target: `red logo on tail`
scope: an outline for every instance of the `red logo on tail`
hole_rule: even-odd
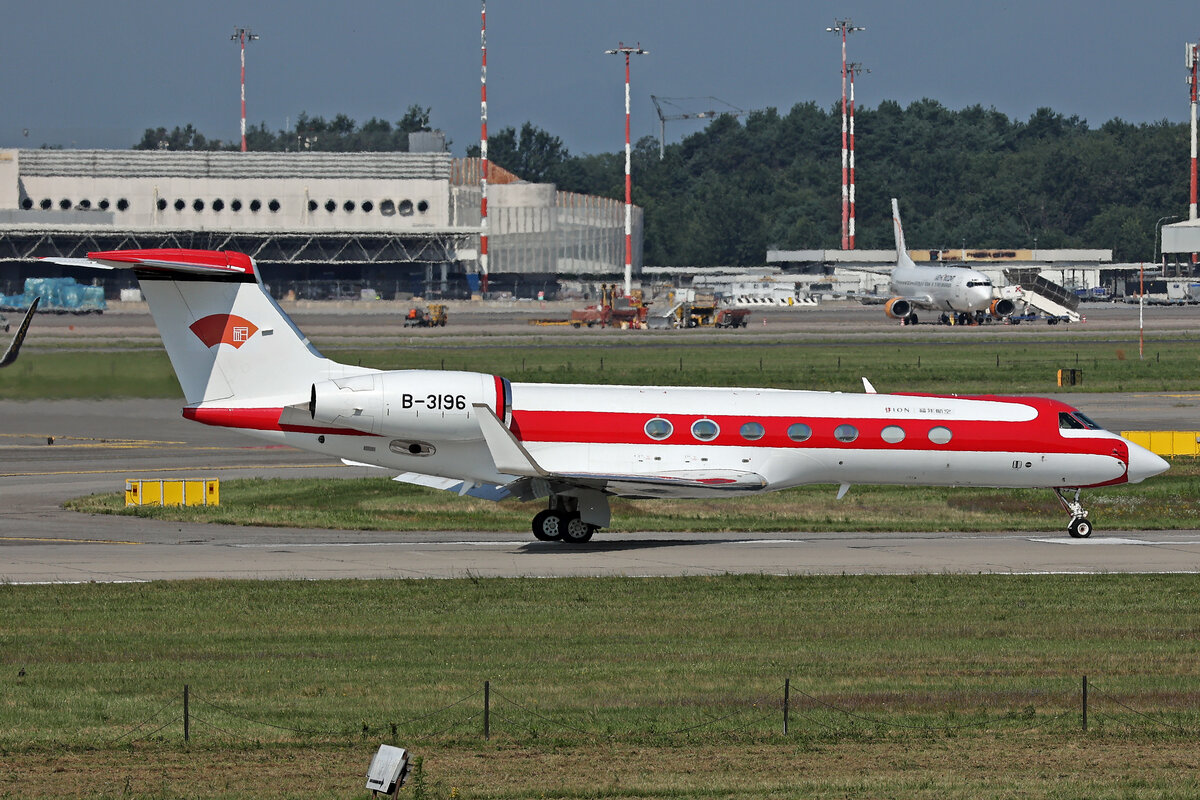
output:
[[[240,316],[227,314],[214,314],[200,319],[188,327],[209,348],[222,343],[238,348],[252,337],[258,330],[257,326]]]

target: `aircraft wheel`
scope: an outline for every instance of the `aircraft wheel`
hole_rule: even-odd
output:
[[[908,319],[910,325],[915,325],[919,324],[919,319],[917,315],[913,313]]]
[[[532,530],[535,537],[541,541],[555,541],[561,539],[565,523],[564,517],[557,512],[548,509],[540,512],[535,516],[532,522]]]
[[[1086,518],[1077,518],[1072,520],[1068,527],[1068,533],[1075,538],[1085,538],[1090,537],[1093,529],[1091,524]]]
[[[562,528],[561,540],[568,543],[575,544],[581,544],[590,540],[596,529],[595,527],[583,522],[576,513],[565,518],[565,523]]]

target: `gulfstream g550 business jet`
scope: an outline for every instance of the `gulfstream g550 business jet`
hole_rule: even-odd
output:
[[[89,259],[51,259],[60,263],[134,269],[185,395],[184,417],[204,424],[239,429],[253,436],[391,471],[397,480],[489,499],[543,500],[547,506],[532,519],[536,538],[580,543],[610,522],[609,497],[704,498],[752,494],[814,483],[841,484],[840,497],[854,483],[1043,488],[1055,491],[1071,518],[1068,532],[1081,538],[1093,530],[1079,499],[1080,488],[1139,482],[1168,468],[1162,458],[1096,425],[1072,407],[1050,399],[877,394],[864,379],[865,394],[757,389],[561,385],[511,382],[500,376],[468,372],[417,370],[382,371],[337,363],[321,356],[265,291],[253,260],[242,253],[164,249],[89,253]]]
[[[892,204],[894,234],[897,253],[895,265],[891,273],[890,290],[894,296],[885,303],[885,312],[890,318],[902,320],[906,324],[916,324],[918,320],[917,310],[928,310],[955,317],[974,320],[979,312],[998,319],[1012,315],[1016,307],[1010,299],[994,297],[992,281],[982,272],[963,266],[931,265],[919,267],[907,253],[897,200],[893,197]]]

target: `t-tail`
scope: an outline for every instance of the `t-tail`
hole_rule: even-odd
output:
[[[237,252],[178,249],[148,249],[88,253],[88,259],[46,258],[60,264],[108,269],[133,269],[182,388],[189,407],[281,407],[307,401],[314,381],[373,371],[341,365],[322,356],[304,336],[264,288],[252,257]]]
[[[912,260],[907,251],[905,241],[897,199],[892,197],[892,210],[895,244],[897,252],[896,259],[896,267],[911,267],[915,268],[916,264]]]

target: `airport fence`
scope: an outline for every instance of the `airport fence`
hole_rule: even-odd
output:
[[[362,740],[425,741],[446,737],[487,740],[495,736],[516,740],[553,736],[583,737],[595,741],[654,738],[745,736],[774,738],[805,737],[816,735],[859,738],[900,732],[950,735],[975,730],[995,735],[1017,735],[1035,731],[1073,733],[1112,729],[1200,736],[1200,727],[1181,723],[1179,719],[1195,719],[1196,709],[1155,710],[1137,707],[1131,698],[1107,690],[1084,675],[1077,690],[1045,693],[1043,709],[1029,704],[1021,708],[995,711],[947,709],[911,715],[864,712],[797,688],[789,678],[769,692],[738,703],[726,702],[720,710],[699,711],[697,721],[685,725],[616,731],[573,718],[568,712],[539,709],[537,700],[513,698],[484,680],[481,687],[431,710],[382,722],[359,722],[336,728],[320,729],[260,719],[213,700],[184,684],[181,693],[165,700],[156,711],[107,742],[112,747],[146,741],[167,742],[219,738],[222,743],[262,743],[269,735],[306,741],[347,742]]]

